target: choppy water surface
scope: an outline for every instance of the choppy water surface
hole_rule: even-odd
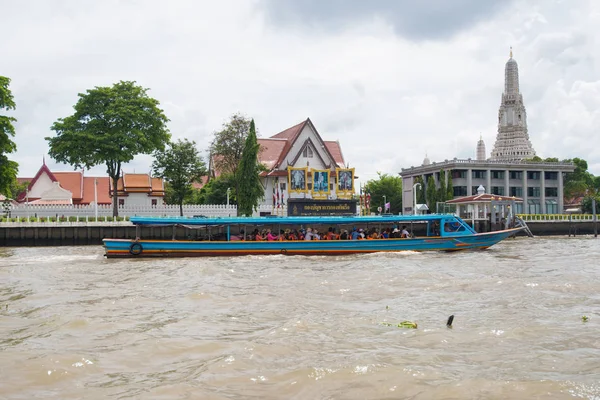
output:
[[[521,238],[504,242],[486,251],[455,253],[406,253],[335,257],[293,257],[277,256],[201,259],[105,260],[102,247],[0,248],[0,398],[22,399],[77,398],[219,399],[246,398],[267,399],[507,399],[600,399],[600,238]],[[418,321],[417,331],[383,325],[404,320]],[[448,315],[455,314],[453,330],[445,327]],[[587,323],[581,321],[583,314],[591,317]]]

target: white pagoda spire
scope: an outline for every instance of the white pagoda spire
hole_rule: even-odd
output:
[[[536,154],[529,139],[526,118],[526,110],[523,101],[523,97],[519,89],[518,63],[512,58],[512,46],[510,52],[510,57],[505,66],[505,90],[502,96],[498,117],[498,133],[491,156],[491,160],[506,161],[519,161],[528,158],[533,158]]]

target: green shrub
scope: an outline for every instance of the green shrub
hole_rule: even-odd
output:
[[[12,218],[11,217],[10,222],[17,222],[18,219],[16,218]]]
[[[45,222],[47,221],[47,217],[40,217],[39,220],[41,222]]]
[[[56,222],[56,217],[52,217],[54,216],[50,217],[47,219],[51,222]]]
[[[96,220],[96,218],[94,217],[88,217],[87,220],[89,222],[95,222]]]
[[[129,216],[126,216],[125,219],[125,221],[129,221],[130,220]]]
[[[120,216],[118,216],[117,218],[116,216],[116,221],[120,222],[125,220],[124,219],[124,218]]]
[[[77,222],[78,217],[74,216],[70,216],[69,218],[68,216],[68,221],[71,222]]]
[[[111,222],[113,221],[113,217],[111,216],[107,217],[105,217],[105,219],[107,222]]]

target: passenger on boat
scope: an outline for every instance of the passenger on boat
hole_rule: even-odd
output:
[[[410,234],[409,233],[406,229],[406,226],[402,226],[401,236],[399,237],[404,238],[409,238]]]
[[[356,227],[353,227],[351,235],[351,240],[358,240],[360,238],[360,234],[357,229]]]
[[[398,228],[396,226],[392,231],[390,235],[390,238],[400,238],[400,232]]]
[[[272,234],[271,229],[268,229],[267,232],[267,236],[266,234],[267,241],[276,241],[278,240],[278,236]]]
[[[344,230],[341,231],[340,238],[342,240],[347,240],[349,239],[348,232],[348,231],[344,229]]]

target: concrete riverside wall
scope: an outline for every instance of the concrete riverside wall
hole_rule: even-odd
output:
[[[101,245],[103,238],[111,238],[134,239],[136,235],[136,227],[129,222],[119,222],[117,223],[86,223],[6,224],[0,227],[0,246],[26,246]],[[173,227],[140,227],[140,237],[145,239],[168,240],[172,239],[183,240],[188,239],[197,240],[206,239],[210,233],[211,238],[224,240],[225,234],[224,228],[213,227],[209,230],[205,229],[189,229],[182,227],[177,227],[174,231]],[[529,222],[528,225],[533,234],[538,236],[557,235],[592,235],[594,231],[593,222],[543,222]],[[412,228],[415,235],[425,235],[425,225],[421,223],[415,223]]]

